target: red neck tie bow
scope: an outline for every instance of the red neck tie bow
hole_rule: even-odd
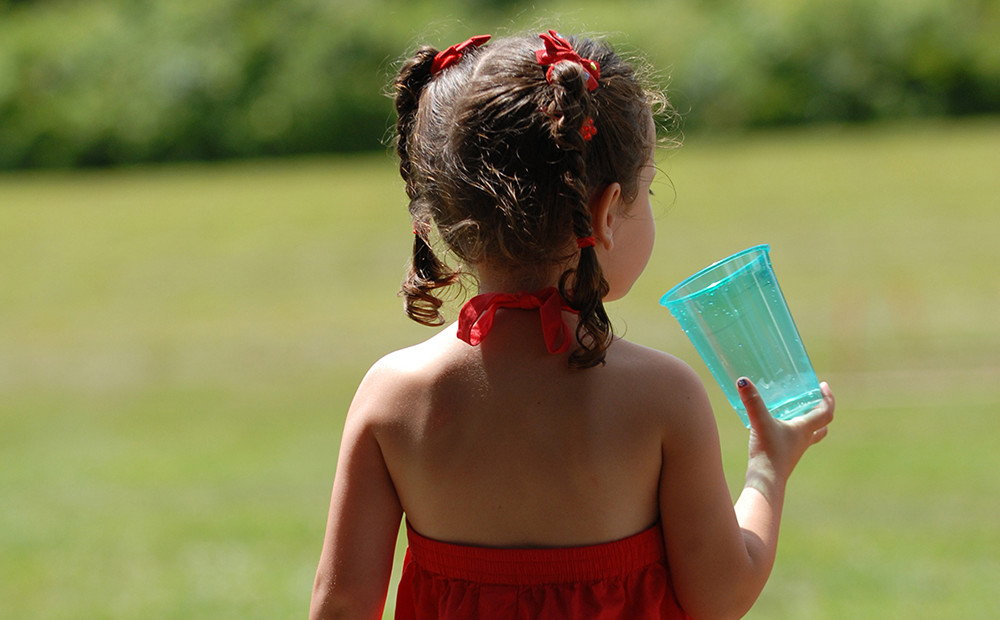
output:
[[[477,48],[487,42],[492,36],[487,34],[474,36],[467,40],[459,44],[454,45],[436,54],[431,67],[431,71],[432,75],[456,63],[462,58],[465,51],[470,47]]]
[[[501,308],[532,310],[538,309],[547,350],[553,354],[569,352],[572,342],[572,333],[562,317],[562,311],[577,312],[568,306],[555,287],[549,287],[533,293],[488,293],[475,296],[462,307],[459,317],[457,337],[473,346],[480,344],[492,327],[496,310]]]
[[[572,47],[569,42],[552,29],[539,35],[545,43],[545,49],[536,51],[536,59],[540,65],[549,67],[546,73],[546,78],[551,84],[551,73],[555,64],[562,61],[568,61],[580,64],[588,72],[587,87],[590,92],[598,88],[598,80],[600,76],[600,66],[594,61],[581,57]]]

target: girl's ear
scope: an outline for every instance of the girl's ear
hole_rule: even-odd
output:
[[[589,206],[592,220],[592,228],[596,244],[609,251],[613,246],[613,233],[622,195],[621,185],[617,182],[613,182],[600,191],[591,201]]]

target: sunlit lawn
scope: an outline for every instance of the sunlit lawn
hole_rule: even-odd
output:
[[[374,359],[431,333],[405,320],[395,293],[409,250],[410,227],[392,159],[376,156],[102,171],[0,175],[0,616],[12,618],[304,618],[321,541],[343,415],[359,378]],[[655,185],[659,233],[653,261],[629,297],[610,308],[620,332],[635,340],[676,353],[704,370],[679,328],[656,301],[664,290],[698,268],[739,249],[765,241],[819,374],[830,381],[838,396],[838,419],[828,441],[806,457],[791,483],[777,568],[751,618],[992,618],[1000,614],[1000,453],[996,449],[1000,423],[1000,278],[1000,177],[995,173],[1000,121],[777,132],[725,141],[689,138],[685,147],[660,159],[670,182]],[[745,431],[711,383],[733,490],[742,482]]]

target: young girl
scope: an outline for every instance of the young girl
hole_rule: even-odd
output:
[[[412,267],[403,285],[406,313],[421,324],[442,325],[439,293],[464,276],[441,261],[429,245],[432,229],[477,281],[479,293],[462,308],[458,321],[425,342],[384,357],[367,373],[352,403],[344,429],[326,535],[312,599],[311,618],[381,618],[400,520],[405,516],[408,540],[395,618],[736,618],[748,611],[763,587],[773,563],[786,481],[806,448],[824,437],[835,407],[828,386],[821,406],[789,423],[772,419],[749,381],[739,381],[752,425],[745,487],[734,507],[724,477],[715,420],[704,388],[695,373],[678,359],[615,337],[603,304],[626,294],[647,263],[655,236],[648,191],[654,175],[655,132],[651,109],[659,97],[643,89],[632,68],[602,42],[549,33],[492,41],[480,36],[440,52],[425,46],[405,64],[396,80],[398,151],[415,232]]]

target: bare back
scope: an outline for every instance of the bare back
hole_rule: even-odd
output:
[[[512,547],[585,545],[623,538],[652,525],[659,517],[658,495],[664,434],[669,432],[669,406],[676,393],[671,382],[682,382],[689,376],[682,364],[670,356],[619,340],[609,348],[606,365],[586,370],[569,369],[565,356],[545,352],[535,312],[501,312],[488,340],[473,348],[455,338],[454,326],[419,346],[395,353],[380,362],[369,378],[378,391],[376,436],[404,512],[414,528],[428,537],[457,543]]]

